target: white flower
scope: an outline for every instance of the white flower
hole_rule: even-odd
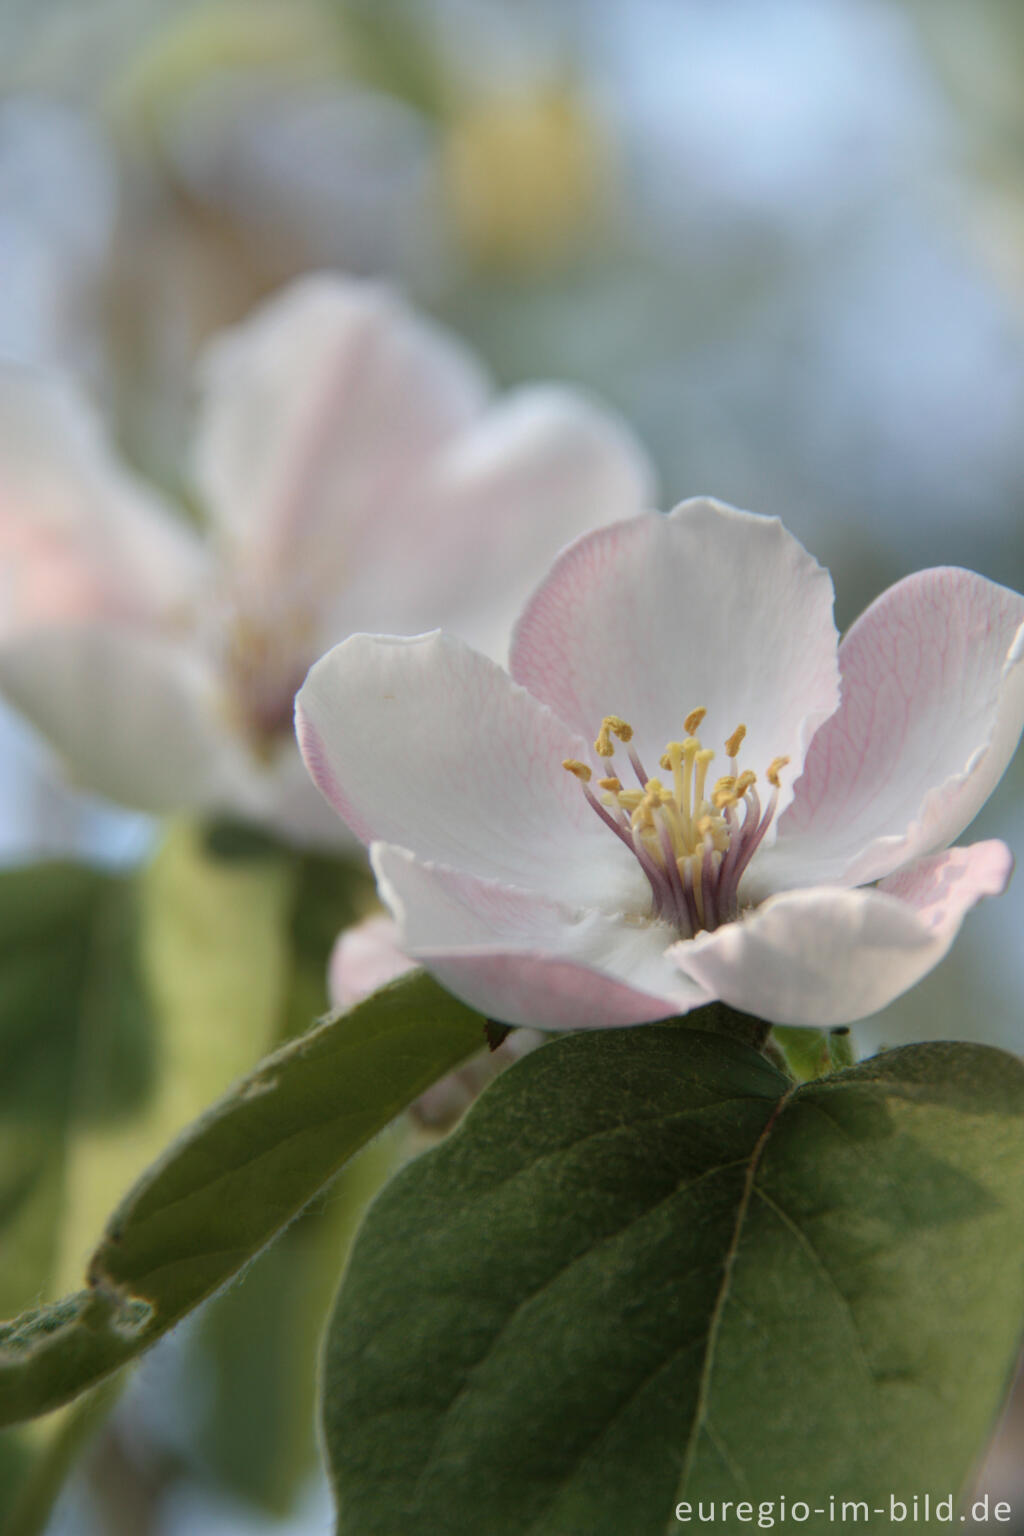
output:
[[[387,983],[417,967],[399,948],[397,927],[391,918],[376,912],[341,933],[335,943],[328,965],[328,987],[332,1008],[349,1009]],[[530,1029],[514,1029],[503,1042],[488,1051],[482,1047],[478,1055],[431,1086],[409,1107],[415,1121],[430,1129],[448,1129],[492,1079],[510,1063],[522,1057],[543,1041],[543,1036]]]
[[[458,995],[496,1019],[551,1028],[634,1024],[686,1012],[715,998],[777,1023],[835,1026],[875,1012],[927,973],[947,951],[967,910],[981,897],[1003,891],[1013,862],[1001,841],[949,849],[1003,774],[1024,721],[1024,598],[962,569],[925,570],[893,586],[868,609],[837,648],[830,577],[778,523],[701,499],[587,534],[565,552],[527,605],[513,637],[510,674],[440,632],[411,639],[356,635],[317,662],[298,698],[297,725],[306,764],[325,795],[371,849],[381,894],[399,923],[401,947]]]
[[[342,833],[303,773],[291,730],[293,695],[311,662],[332,642],[367,625],[415,629],[439,617],[486,649],[500,643],[521,600],[559,548],[585,528],[640,510],[650,494],[647,461],[622,424],[570,391],[536,386],[493,401],[482,370],[462,346],[376,286],[321,275],[299,282],[232,334],[214,343],[204,363],[196,480],[210,528],[204,537],[117,463],[94,420],[65,383],[13,366],[0,371],[0,688],[65,756],[79,784],[145,810],[220,809],[264,820],[298,840]]]

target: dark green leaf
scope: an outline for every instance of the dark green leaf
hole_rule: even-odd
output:
[[[887,1508],[890,1491],[957,1495],[991,1426],[1007,1383],[1024,1314],[1024,1064],[983,1046],[911,1046],[833,1077],[797,1087],[742,1042],[670,1026],[567,1037],[522,1061],[486,1092],[451,1139],[404,1170],[372,1207],[355,1248],[328,1337],[323,1421],[345,1536],[487,1530],[489,1536],[658,1536],[676,1529],[677,1501],[805,1499],[824,1508],[830,1495]]]
[[[482,1020],[419,972],[399,980],[339,1019],[325,1023],[273,1054],[188,1130],[132,1190],[113,1217],[90,1266],[90,1288],[0,1327],[0,1424],[39,1414],[73,1396],[140,1352],[233,1275],[309,1202],[341,1166],[417,1095],[482,1045]]]

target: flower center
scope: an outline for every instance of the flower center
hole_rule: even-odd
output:
[[[708,787],[709,769],[716,752],[703,747],[696,733],[707,712],[702,708],[693,710],[684,720],[685,740],[668,742],[659,766],[672,776],[670,784],[648,775],[631,743],[634,732],[620,716],[605,716],[594,747],[609,772],[592,786],[592,767],[575,759],[564,760],[563,767],[578,779],[585,798],[606,826],[619,837],[636,857],[650,885],[653,898],[653,915],[673,923],[685,939],[739,916],[739,883],[777,810],[780,770],[790,761],[786,756],[773,759],[765,774],[772,791],[766,807],[762,809],[754,772],[739,769],[738,754],[747,730],[741,723],[724,744],[731,770]],[[624,745],[639,787],[625,788],[615,769],[616,740]]]
[[[295,694],[306,673],[311,655],[315,656],[313,629],[306,617],[298,612],[278,615],[265,622],[255,621],[242,609],[231,617],[224,636],[222,656],[230,716],[258,756],[269,759],[278,745],[291,736]]]

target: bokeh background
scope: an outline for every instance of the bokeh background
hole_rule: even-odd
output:
[[[0,7],[0,353],[70,369],[102,407],[128,460],[165,487],[183,495],[192,360],[204,339],[293,276],[320,266],[385,277],[472,342],[504,383],[555,377],[590,387],[623,410],[655,456],[665,505],[699,492],[780,517],[835,574],[841,628],[883,587],[921,565],[960,564],[1024,589],[1024,8],[1008,0],[629,0],[188,0],[5,0]],[[274,1294],[289,1253],[278,1249],[231,1292],[216,1326],[196,1323],[151,1355],[57,1509],[50,1530],[69,1536],[328,1531],[332,1520],[306,1421],[284,1428],[272,1410],[312,1347],[275,1326]],[[981,1038],[1024,1050],[1024,883],[971,916],[951,958],[921,988],[857,1031],[862,1050],[906,1036]],[[23,724],[0,714],[0,853],[10,862],[73,851],[120,864],[143,857],[153,836],[149,823],[73,794]],[[1015,1502],[1016,1530],[1024,1531],[1024,1414],[1009,1415],[978,1485]],[[1024,851],[1024,757],[1019,757],[975,828]],[[246,1345],[265,1321],[263,1349]]]

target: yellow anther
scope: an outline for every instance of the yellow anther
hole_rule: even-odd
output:
[[[562,762],[563,768],[578,778],[581,782],[585,783],[589,782],[592,776],[592,770],[588,765],[578,760],[572,759],[567,759]]]
[[[595,743],[595,749],[600,756],[611,757],[615,750],[611,738],[614,734],[622,743],[628,743],[634,735],[632,727],[620,717],[613,715],[604,717],[598,737]]]
[[[653,817],[655,812],[659,807],[658,799],[645,796],[635,808],[631,816],[631,824],[644,830],[653,829],[654,823]]]
[[[610,792],[615,793],[621,792],[622,788],[621,781],[616,777],[609,777],[598,780],[599,787]]]
[[[727,755],[731,758],[736,758],[738,754],[740,747],[746,735],[747,729],[744,724],[739,724],[725,743],[725,748]]]
[[[711,817],[706,816],[699,819],[696,825],[696,830],[698,835],[701,839],[705,839],[711,836],[715,829],[715,824]]]
[[[746,770],[737,777],[735,787],[735,795],[737,799],[742,798],[750,788],[752,788],[756,782],[756,774],[750,770]]]
[[[686,717],[684,721],[684,728],[689,736],[693,736],[699,728],[705,717],[706,717],[707,711],[705,707],[700,707],[691,711]]]
[[[714,786],[711,796],[711,803],[718,808],[734,803],[738,797],[737,787],[738,783],[737,778],[729,774],[718,779]]]
[[[784,756],[773,759],[767,770],[767,777],[770,784],[776,788],[780,787],[779,773],[781,769],[787,765],[790,760],[788,756]]]

